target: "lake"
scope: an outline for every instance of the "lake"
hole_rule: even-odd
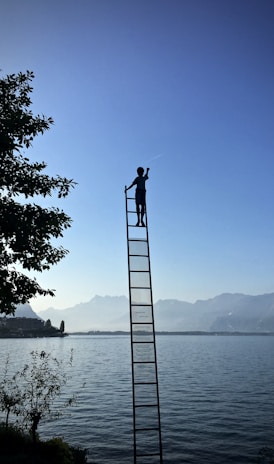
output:
[[[204,464],[255,463],[260,449],[264,447],[274,447],[274,336],[158,335],[157,340],[157,350],[164,464]],[[77,393],[77,404],[67,410],[65,415],[55,420],[40,425],[40,437],[61,436],[73,445],[78,445],[89,450],[89,462],[93,464],[133,464],[132,404],[130,344],[129,336],[110,336],[70,336],[65,338],[29,339],[0,339],[3,368],[6,353],[10,353],[11,369],[27,363],[31,350],[51,352],[60,358],[69,356],[69,352],[73,348],[74,357],[70,380],[63,395]]]

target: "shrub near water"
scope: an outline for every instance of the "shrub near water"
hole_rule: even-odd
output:
[[[41,421],[48,418],[55,418],[61,415],[63,409],[71,405],[75,399],[73,395],[67,400],[60,404],[58,410],[54,405],[54,401],[61,396],[62,388],[67,384],[68,376],[66,368],[72,366],[72,351],[69,360],[67,364],[44,351],[31,351],[31,356],[30,363],[25,364],[22,370],[17,371],[14,375],[9,375],[9,358],[7,359],[2,380],[0,383],[0,409],[6,416],[6,426],[8,426],[10,418],[16,418],[16,422],[23,428],[27,429],[32,435],[33,442],[35,442],[37,437],[37,431]]]
[[[2,380],[0,384],[0,410],[5,414],[5,423],[0,426],[0,464],[86,464],[86,451],[70,446],[60,438],[53,438],[47,441],[40,441],[37,431],[40,421],[49,418],[53,419],[60,416],[62,409],[72,404],[74,400],[74,395],[61,404],[60,401],[57,410],[53,401],[60,396],[62,389],[66,384],[69,377],[66,371],[72,364],[72,351],[68,363],[59,360],[48,353],[44,352],[32,351],[30,363],[25,365],[23,369],[12,375],[9,374],[9,357],[6,362]],[[16,427],[10,424],[10,420],[16,421]]]
[[[34,444],[30,436],[13,427],[5,427],[3,424],[0,428],[0,447],[1,451],[0,462],[2,464],[84,464],[87,462],[85,450],[81,450],[70,446],[60,438],[54,438],[45,442],[41,441],[38,441]]]

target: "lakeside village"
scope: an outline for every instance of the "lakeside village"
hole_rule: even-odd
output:
[[[29,338],[52,337],[63,337],[67,335],[64,330],[65,328],[64,321],[62,321],[59,328],[53,327],[50,320],[45,321],[41,319],[36,318],[16,317],[0,317],[0,338]]]
[[[0,317],[0,338],[33,338],[56,337],[65,337],[69,335],[69,333],[65,333],[65,324],[63,320],[61,321],[59,329],[53,326],[52,325],[50,319],[46,321],[37,318],[19,317]],[[155,333],[158,335],[224,335],[230,336],[257,335],[269,335],[273,336],[274,332],[262,332],[222,331],[160,331]],[[102,335],[130,335],[130,331],[109,331],[91,330],[93,331],[81,332],[73,332],[72,335],[91,335],[95,336]],[[139,330],[139,335],[147,335],[147,333]]]

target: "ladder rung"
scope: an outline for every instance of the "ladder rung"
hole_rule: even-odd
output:
[[[130,269],[130,272],[144,272],[148,273],[150,271],[145,271],[141,270],[139,271],[135,271],[135,269],[133,270]]]
[[[158,403],[154,404],[140,404],[136,405],[135,403],[134,407],[136,408],[151,407],[158,407]]]
[[[132,322],[132,324],[137,325],[147,325],[145,326],[149,325],[153,326],[153,322]]]
[[[150,341],[137,341],[133,340],[132,343],[135,344],[154,344],[154,340]]]
[[[136,364],[156,364],[156,361],[134,361],[133,359],[133,363]]]
[[[133,254],[129,253],[130,258],[131,257],[135,257],[133,256],[138,257],[148,257],[148,254]]]
[[[134,382],[134,385],[157,385],[157,384],[156,380],[155,382]]]
[[[136,227],[145,229],[147,227],[145,226],[140,226],[132,225],[128,224],[128,227]]]
[[[129,240],[127,241],[132,242],[130,241],[137,242],[145,242],[149,241],[145,238],[141,239],[143,238],[129,238]]]
[[[151,304],[145,304],[147,303],[138,304],[132,303],[132,305],[130,306],[139,307],[137,306],[144,307],[145,306],[146,307],[150,307],[153,305]]]
[[[148,428],[135,428],[135,431],[142,431],[155,430],[159,430],[159,427],[150,427],[152,428],[146,427]]]
[[[131,289],[151,289],[150,285],[149,287],[145,286],[144,286],[131,286]]]

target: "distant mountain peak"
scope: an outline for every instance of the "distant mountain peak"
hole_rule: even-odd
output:
[[[160,300],[154,304],[155,328],[159,331],[211,331],[274,332],[274,293],[254,296],[237,293],[224,293],[207,300],[197,300],[195,304],[175,299]],[[68,332],[100,330],[119,330],[130,331],[129,299],[125,296],[96,295],[89,301],[61,310],[57,310],[53,308],[40,312],[39,315],[45,320],[50,319],[53,325],[59,327],[61,320],[65,320],[65,325]],[[39,317],[33,311],[34,317]]]
[[[17,306],[16,310],[14,315],[9,315],[5,316],[5,314],[1,314],[1,317],[6,317],[10,318],[17,317],[24,318],[39,319],[43,319],[37,315],[33,310],[29,304],[22,304]]]

